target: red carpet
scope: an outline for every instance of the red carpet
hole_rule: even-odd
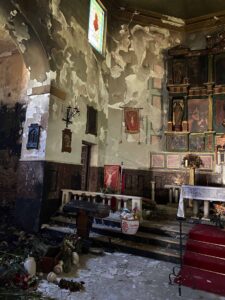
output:
[[[198,224],[190,231],[183,259],[183,265],[181,270],[175,281],[180,284],[186,286],[196,289],[202,290],[225,296],[225,232],[219,228],[211,225],[206,225]]]

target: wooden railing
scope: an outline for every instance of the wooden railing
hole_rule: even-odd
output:
[[[85,196],[86,201],[92,202],[94,203],[97,201],[101,201],[101,203],[107,205],[111,206],[111,201],[112,199],[116,199],[117,205],[116,209],[119,210],[123,207],[124,208],[128,208],[132,210],[136,207],[139,211],[142,219],[142,202],[144,198],[142,197],[125,195],[115,194],[106,194],[98,192],[92,192],[79,190],[63,189],[62,190],[62,201],[61,205],[60,210],[62,210],[64,205],[66,204],[74,198],[78,199],[76,200],[82,200]]]

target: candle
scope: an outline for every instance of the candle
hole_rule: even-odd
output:
[[[188,167],[188,161],[189,160],[185,159],[185,167]]]

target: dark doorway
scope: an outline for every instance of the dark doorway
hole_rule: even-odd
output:
[[[90,166],[91,150],[91,144],[90,144],[86,142],[82,142],[81,162],[82,166],[81,181],[81,189],[84,190],[88,190],[89,186],[89,170]]]

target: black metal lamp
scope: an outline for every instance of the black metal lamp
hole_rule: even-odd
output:
[[[80,115],[80,110],[78,105],[76,103],[75,107],[68,106],[66,109],[66,113],[64,118],[62,120],[66,122],[66,127],[67,129],[69,125],[73,123],[72,119],[77,115]]]

